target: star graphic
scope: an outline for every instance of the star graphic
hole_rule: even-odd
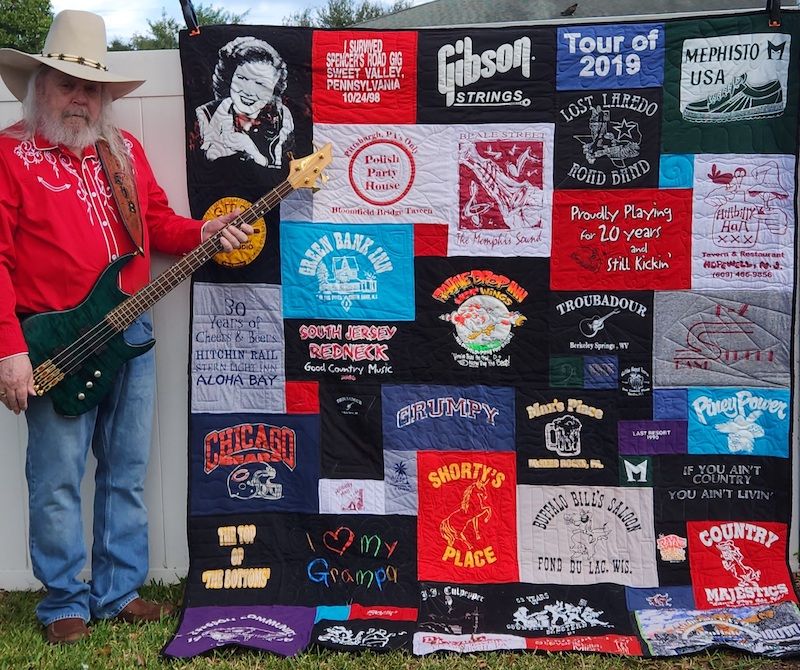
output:
[[[622,139],[626,137],[629,139],[634,140],[631,133],[632,129],[638,128],[638,124],[634,122],[630,122],[626,119],[624,119],[620,122],[611,122],[612,127],[618,132],[618,139]]]

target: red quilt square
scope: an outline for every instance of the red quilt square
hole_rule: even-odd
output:
[[[786,541],[788,529],[785,524],[760,521],[705,521],[687,523],[691,576],[696,605],[701,608],[754,606],[796,600],[786,562]]]
[[[688,189],[629,189],[616,191],[564,190],[554,192],[551,279],[551,290],[673,290],[691,288],[692,238],[692,191]]]
[[[417,79],[416,62],[417,33],[412,31],[394,32],[314,31],[312,48],[312,79],[313,119],[315,123],[401,124],[416,122]]]
[[[420,580],[466,583],[494,583],[518,581],[516,529],[516,478],[514,453],[449,452],[422,451],[417,454],[419,504],[418,519],[418,572]]]
[[[287,381],[285,388],[286,408],[287,414],[318,414],[320,410],[319,401],[319,384],[315,381]]]

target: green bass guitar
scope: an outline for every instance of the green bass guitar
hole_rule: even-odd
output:
[[[97,406],[110,389],[117,372],[127,361],[148,351],[155,344],[154,340],[138,345],[130,345],[123,339],[123,331],[142,314],[222,249],[220,240],[223,231],[219,231],[131,297],[118,289],[118,275],[134,255],[122,256],[110,264],[101,275],[86,298],[77,306],[68,310],[37,314],[29,317],[21,323],[33,367],[34,387],[38,396],[49,395],[56,411],[64,416],[77,416]],[[291,160],[287,179],[241,213],[227,225],[236,227],[254,223],[296,188],[316,188],[316,182],[332,158],[332,146],[326,143],[320,150],[301,159]]]

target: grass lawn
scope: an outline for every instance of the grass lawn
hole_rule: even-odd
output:
[[[470,655],[436,654],[425,657],[416,657],[403,653],[376,654],[372,653],[348,654],[319,650],[309,651],[287,660],[266,653],[241,650],[225,649],[187,661],[161,659],[159,652],[175,630],[177,618],[142,625],[102,622],[91,624],[91,637],[72,646],[53,647],[45,642],[42,629],[34,615],[34,607],[41,593],[0,591],[0,670],[133,670],[143,668],[207,670],[464,670],[630,670],[730,670],[755,669],[772,670],[798,668],[798,662],[765,660],[734,652],[720,651],[662,661],[572,653],[554,654],[500,652]],[[180,601],[182,586],[151,586],[142,589],[142,595],[149,599]]]

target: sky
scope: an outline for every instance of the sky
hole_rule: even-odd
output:
[[[163,8],[168,15],[174,18],[184,25],[179,0],[132,0],[110,3],[106,0],[51,0],[54,13],[66,9],[91,11],[102,16],[106,24],[108,41],[116,37],[126,41],[135,33],[144,34],[148,32],[148,20],[155,21],[160,20]],[[194,0],[195,4],[217,7],[238,15],[250,10],[245,19],[248,24],[261,25],[282,25],[284,18],[303,9],[325,6],[327,0],[262,0],[254,4],[245,0]],[[429,0],[413,0],[412,5],[421,4]]]

